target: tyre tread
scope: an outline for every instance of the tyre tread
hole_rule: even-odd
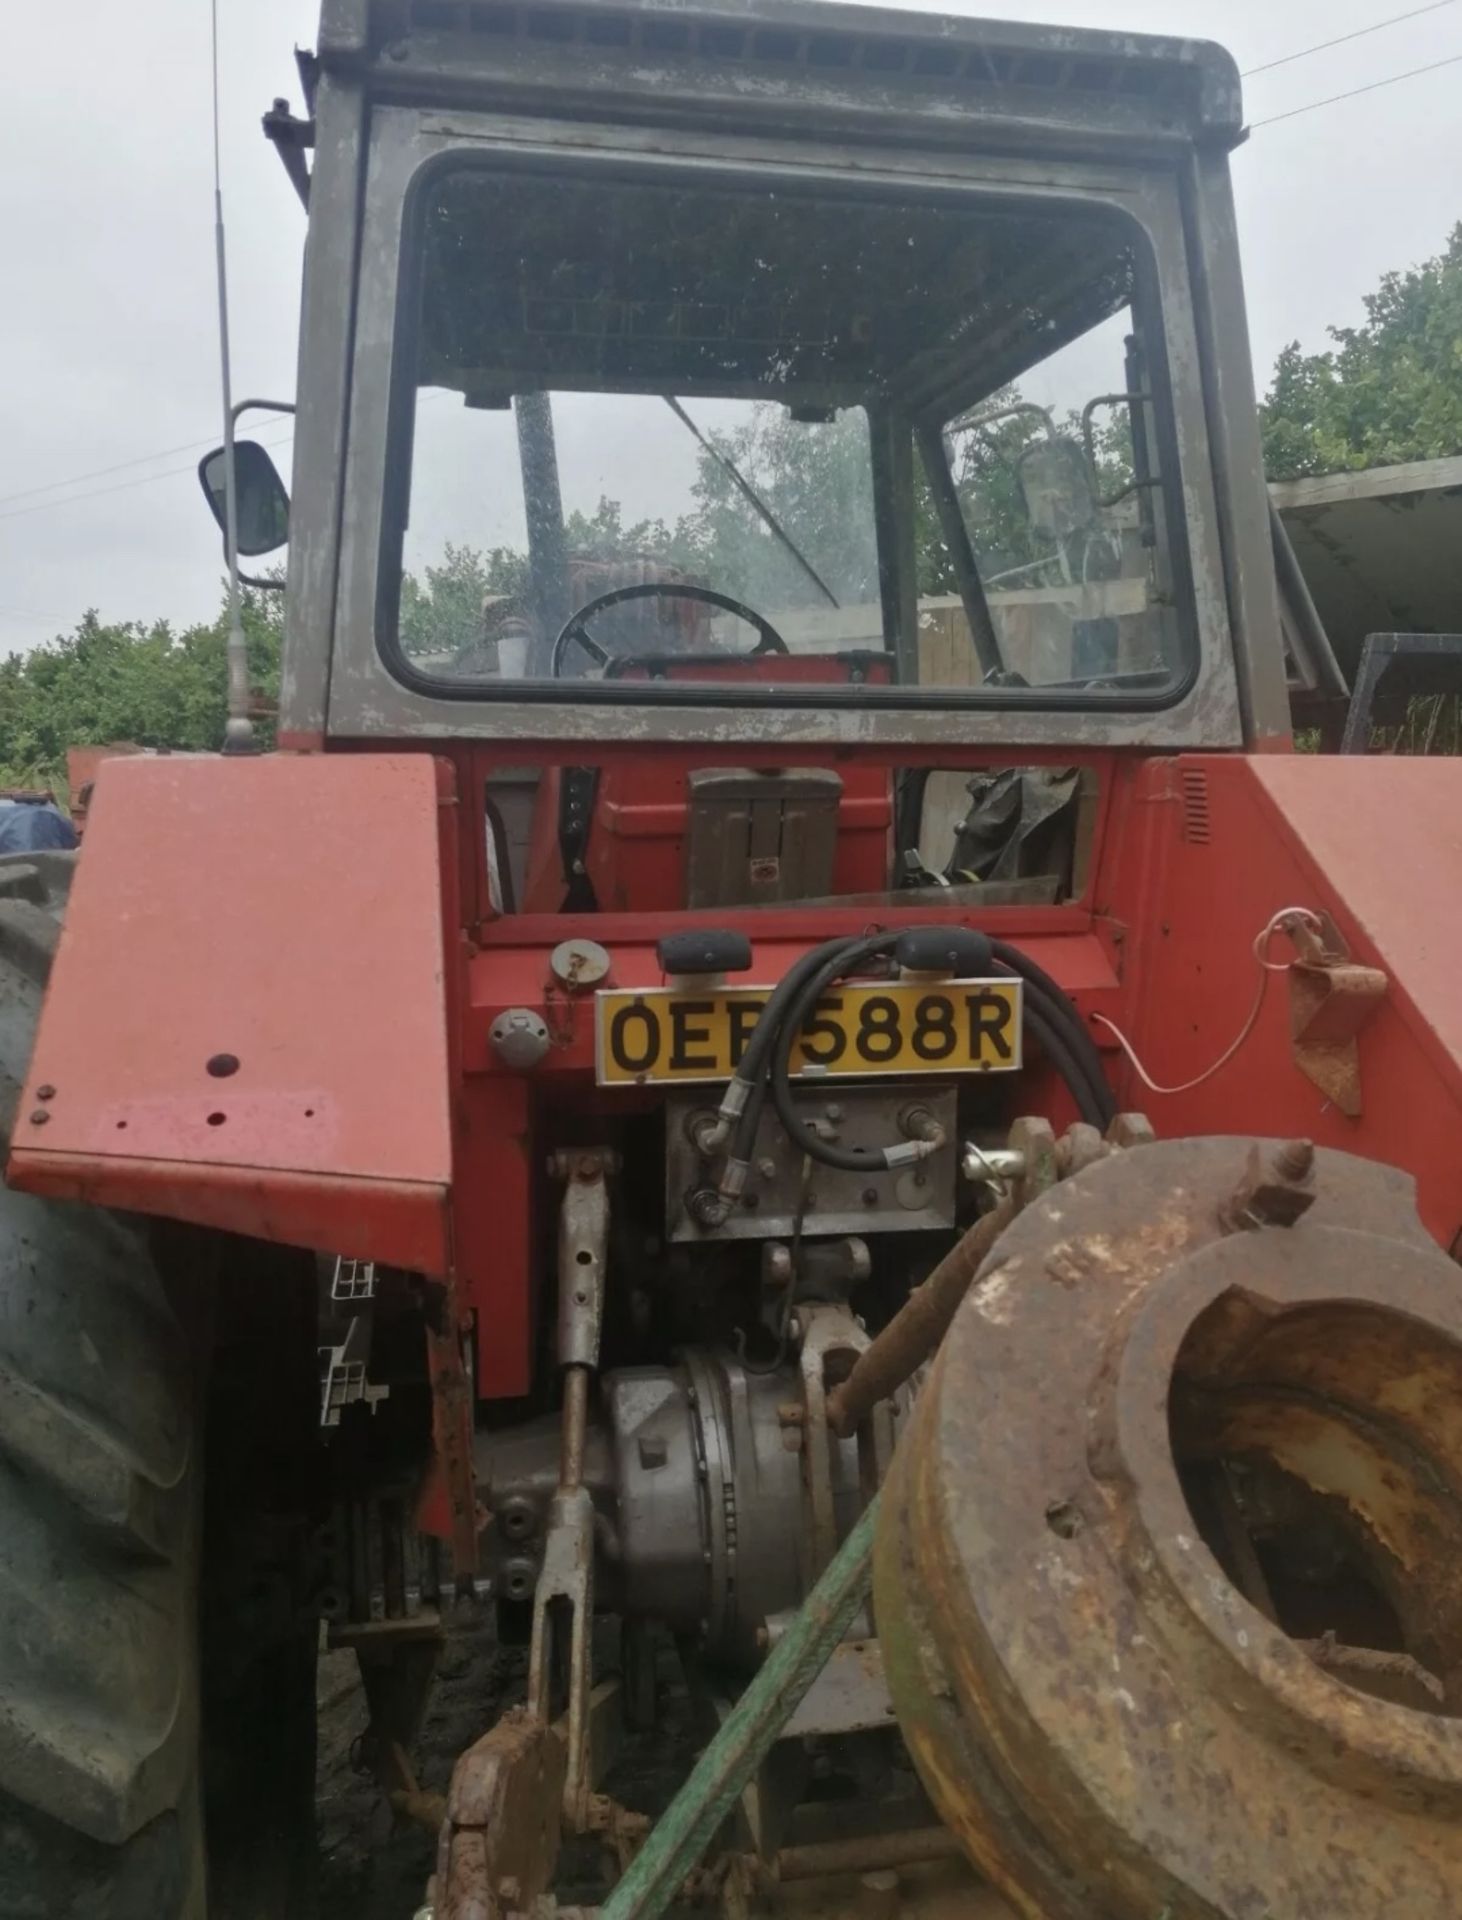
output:
[[[0,1912],[166,1920],[202,1912],[202,1850],[197,1775],[196,1607],[201,1503],[194,1442],[196,1392],[188,1349],[140,1227],[104,1211],[0,1189],[0,1622]],[[77,855],[46,853],[0,857],[0,1144],[8,1145]]]

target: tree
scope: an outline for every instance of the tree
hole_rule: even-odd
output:
[[[441,564],[426,567],[421,577],[409,573],[403,576],[398,631],[403,652],[413,656],[452,653],[481,635],[485,603],[493,598],[518,596],[526,589],[528,578],[527,556],[504,546],[483,554],[472,548],[446,543]]]
[[[624,527],[620,503],[602,495],[595,512],[589,516],[576,509],[565,515],[565,547],[571,557],[601,561],[664,555],[676,544],[676,537],[663,521],[643,520]]]
[[[1264,450],[1273,479],[1462,453],[1462,227],[1459,223],[1436,259],[1383,277],[1359,327],[1332,330],[1332,347],[1308,355],[1294,342],[1280,355],[1263,409]],[[127,740],[156,749],[211,750],[222,740],[226,708],[226,616],[177,631],[166,622],[104,622],[90,611],[71,633],[0,662],[0,785],[64,787],[67,747]],[[878,600],[866,419],[852,409],[818,425],[794,421],[785,407],[768,401],[736,432],[717,439],[844,605]],[[646,521],[625,526],[620,502],[604,496],[592,513],[571,512],[565,530],[570,553],[593,560],[657,559],[765,609],[820,605],[821,596],[714,457],[700,454],[692,510],[673,526]],[[955,436],[955,477],[986,575],[1047,557],[1048,541],[1031,530],[1020,489],[1020,455],[1046,433],[1043,423],[1027,412]],[[409,654],[455,653],[482,633],[485,601],[525,595],[527,555],[506,546],[485,552],[449,545],[439,563],[403,581],[401,635]],[[245,590],[243,608],[252,683],[265,705],[278,694],[283,595]],[[915,503],[920,592],[950,593],[955,583],[925,474],[915,463]],[[1126,416],[1117,408],[1097,430],[1098,484],[1109,495],[1131,470]],[[1014,388],[992,397],[980,411],[987,416],[1020,399]],[[1423,729],[1423,745],[1438,739],[1434,714]],[[1056,423],[1064,438],[1078,426],[1070,419]],[[265,746],[273,727],[257,722]]]
[[[128,741],[147,747],[193,750],[215,750],[222,738],[227,708],[226,611],[213,622],[176,632],[167,622],[104,623],[90,610],[71,633],[0,661],[0,784],[65,790],[68,746]],[[244,589],[241,612],[249,650],[251,683],[265,706],[278,698],[282,595]],[[272,744],[272,721],[256,722],[263,745]]]
[[[746,480],[808,563],[843,605],[876,600],[879,591],[866,415],[852,409],[815,423],[795,421],[786,407],[770,402],[758,404],[747,421],[732,432],[707,436]],[[696,506],[669,535],[665,557],[752,606],[782,608],[825,604],[821,591],[737,485],[725,463],[702,450],[693,490]]]
[[[734,434],[712,437],[714,445],[734,462],[805,557],[844,606],[877,601],[879,586],[866,415],[846,410],[829,423],[808,426],[776,403],[766,402]],[[1023,492],[1021,456],[1047,438],[1047,422],[1010,386],[991,396],[979,412],[993,424],[965,429],[950,438],[953,476],[973,544],[985,574],[1051,559],[1054,543],[1031,526]],[[695,485],[696,510],[680,522],[660,552],[757,607],[817,606],[823,598],[807,573],[787,551],[720,462],[703,452]],[[916,458],[914,474],[915,536],[920,594],[955,593],[955,578],[924,464]],[[1110,493],[1131,476],[1130,430],[1124,413],[1115,409],[1098,434],[1098,485]],[[1053,422],[1059,435],[1080,442],[1080,418]]]
[[[1295,341],[1280,353],[1271,387],[1261,409],[1266,469],[1273,480],[1462,454],[1462,223],[1457,224],[1441,254],[1413,269],[1384,275],[1377,290],[1365,298],[1366,321],[1359,327],[1329,329],[1334,348],[1306,355]]]

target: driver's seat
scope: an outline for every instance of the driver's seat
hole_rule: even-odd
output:
[[[832,769],[690,768],[653,758],[615,764],[595,773],[585,769],[553,769],[540,789],[523,906],[526,911],[662,912],[807,900],[887,888],[892,810],[886,769],[850,767],[845,777]],[[584,793],[566,793],[563,783],[587,783]]]

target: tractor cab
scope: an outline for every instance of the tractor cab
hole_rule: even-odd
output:
[[[1236,77],[1219,50],[1167,40],[1059,44],[1041,32],[798,7],[765,20],[606,4],[392,6],[359,1],[323,32],[312,122],[271,115],[270,131],[293,160],[315,138],[306,355],[314,401],[298,440],[283,738],[301,745],[413,739],[490,742],[484,894],[493,911],[685,910],[1031,878],[1022,829],[1046,810],[1034,764],[1116,747],[1235,748],[1288,732],[1284,671],[1222,153],[1240,134]],[[1004,773],[1013,856],[959,867],[977,763]],[[1100,784],[1088,761],[1054,866],[1059,898],[1071,897]],[[366,158],[363,181],[332,134],[347,99]],[[741,854],[714,884],[698,848],[730,833]],[[340,326],[340,263],[350,257],[350,325]],[[278,524],[269,487],[243,524]]]

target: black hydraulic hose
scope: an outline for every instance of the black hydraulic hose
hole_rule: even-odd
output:
[[[790,1005],[805,980],[826,961],[830,949],[856,948],[864,942],[844,936],[809,950],[790,967],[773,990],[757,1022],[721,1107],[721,1117],[731,1125],[728,1165],[748,1163],[765,1100],[767,1059]]]
[[[891,950],[902,936],[902,929],[842,945],[802,985],[777,1033],[771,1052],[769,1076],[773,1101],[789,1139],[814,1158],[837,1169],[859,1173],[886,1168],[925,1157],[930,1150],[929,1142],[898,1142],[891,1148],[839,1148],[821,1139],[798,1112],[792,1096],[790,1077],[790,1051],[818,1000],[834,980],[881,953]]]
[[[1050,1026],[1039,1009],[1028,1000],[1025,1017],[1026,1028],[1036,1040],[1070,1092],[1082,1121],[1104,1130],[1112,1116],[1108,1105],[1098,1101],[1067,1046],[1064,1028]]]
[[[1116,1111],[1111,1095],[1099,1068],[1093,1071],[1090,1063],[1076,1047],[1079,1031],[1062,1002],[1054,1002],[1029,981],[1023,981],[1027,1028],[1048,1054],[1060,1056],[1059,1070],[1081,1110],[1081,1118],[1104,1129]],[[1020,977],[1002,966],[998,969],[1010,977]]]
[[[729,1132],[729,1150],[720,1191],[733,1201],[743,1182],[769,1089],[789,1141],[816,1160],[843,1171],[866,1172],[914,1162],[934,1149],[932,1141],[904,1141],[887,1148],[842,1148],[822,1139],[799,1114],[793,1096],[790,1066],[792,1048],[808,1017],[830,985],[878,956],[892,952],[907,928],[863,936],[841,936],[812,949],[791,966],[769,996],[720,1112]],[[1069,1090],[1082,1121],[1104,1128],[1116,1110],[1096,1047],[1065,990],[1021,950],[1001,941],[990,944],[998,969],[1023,981],[1024,1030],[1036,1041]]]
[[[998,961],[1025,980],[1058,1011],[1061,1019],[1067,1021],[1084,1049],[1088,1067],[1101,1078],[1101,1057],[1093,1040],[1082,1024],[1082,1016],[1076,1012],[1076,1005],[1062,986],[1020,947],[1011,947],[1007,941],[990,941],[989,948]]]
[[[822,968],[831,954],[851,950],[862,942],[844,936],[810,949],[791,965],[772,991],[754,1027],[738,1070],[739,1074],[750,1080],[761,1079],[777,1034],[793,1001],[797,998],[806,980]]]
[[[992,952],[995,958],[1019,974],[1059,1009],[1071,1026],[1078,1055],[1086,1060],[1088,1069],[1100,1085],[1106,1083],[1100,1055],[1074,1004],[1061,986],[1021,949],[999,941],[992,941]]]
[[[790,1054],[798,1033],[821,995],[847,964],[838,956],[807,981],[787,1015],[772,1056],[770,1073],[773,1101],[790,1140],[817,1159],[840,1170],[858,1172],[883,1169],[890,1164],[885,1148],[839,1148],[823,1140],[811,1129],[796,1108],[790,1072]],[[1084,1074],[1069,1042],[1069,1024],[1050,1011],[1044,997],[1026,983],[1024,1024],[1069,1089],[1082,1121],[1104,1128],[1111,1117]],[[899,1159],[917,1157],[917,1147],[911,1143],[904,1147]],[[868,945],[886,948],[892,942],[881,940]],[[852,964],[871,955],[858,955]]]
[[[823,983],[854,968],[875,953],[896,944],[899,932],[866,936],[840,936],[811,949],[789,968],[768,999],[719,1111],[719,1122],[728,1129],[729,1145],[718,1189],[723,1205],[734,1205],[743,1189],[769,1085],[776,1085],[769,1065],[782,1032],[797,1033],[808,1010],[795,1011],[805,1001],[808,982],[816,978]]]
[[[1072,1056],[1079,1064],[1103,1118],[1099,1124],[1106,1125],[1115,1115],[1116,1107],[1098,1049],[1072,1001],[1059,984],[1023,951],[1004,942],[993,941],[992,951],[996,960],[1020,975],[1068,1034]]]

